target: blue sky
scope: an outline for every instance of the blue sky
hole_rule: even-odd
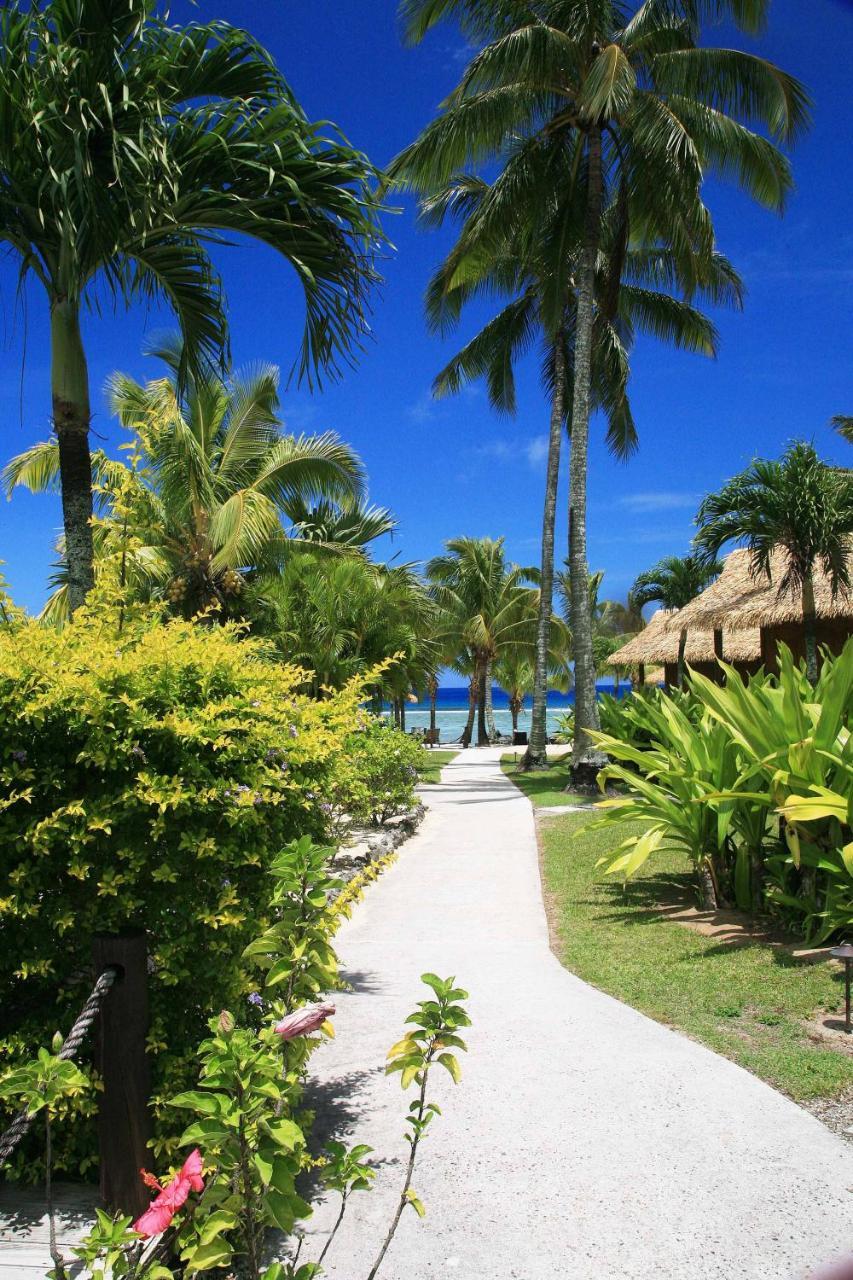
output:
[[[698,499],[758,454],[777,455],[792,436],[812,437],[825,457],[849,463],[849,449],[827,426],[831,414],[852,411],[851,342],[853,330],[853,84],[847,52],[853,45],[853,3],[847,0],[774,0],[769,31],[754,46],[805,82],[815,98],[814,127],[793,152],[797,189],[782,220],[727,187],[708,191],[720,245],[740,270],[749,289],[744,312],[718,314],[721,354],[714,362],[640,340],[633,355],[632,401],[641,436],[641,451],[625,466],[607,456],[599,423],[593,433],[590,464],[590,562],[605,572],[605,594],[622,598],[634,577],[664,554],[685,552]],[[356,370],[318,396],[296,388],[284,395],[283,416],[294,431],[336,430],[360,452],[368,468],[372,500],[392,508],[401,522],[389,553],[414,562],[426,559],[456,534],[505,536],[509,555],[523,564],[537,562],[547,413],[539,388],[536,356],[521,371],[518,415],[514,420],[495,417],[478,387],[453,400],[432,401],[431,380],[457,344],[428,336],[422,319],[422,292],[450,237],[416,229],[411,203],[400,202],[404,211],[386,222],[395,250],[384,263],[385,286],[376,299],[372,339]],[[457,78],[467,50],[452,28],[441,29],[416,50],[401,47],[393,0],[263,0],[174,0],[173,17],[224,18],[247,27],[272,50],[310,116],[334,120],[380,166],[412,138]],[[0,261],[0,406],[3,459],[50,433],[46,300],[36,284],[16,303],[16,263]],[[302,325],[299,295],[284,265],[265,249],[241,245],[220,254],[229,301],[235,364],[261,359],[290,367]],[[0,554],[16,600],[34,610],[42,603],[60,515],[58,500],[17,491],[11,503],[0,501]],[[123,435],[110,420],[101,391],[106,375],[118,367],[144,378],[157,370],[138,353],[146,333],[163,328],[163,318],[139,309],[115,316],[88,316],[85,327],[92,379],[95,441],[113,450]],[[565,491],[562,487],[558,546],[565,547]],[[473,333],[477,317],[473,312],[458,341]],[[723,29],[718,43],[731,43],[731,33]]]

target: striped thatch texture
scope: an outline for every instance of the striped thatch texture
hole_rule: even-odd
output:
[[[613,666],[632,666],[641,664],[677,662],[681,622],[686,610],[677,611],[660,609],[653,616],[646,627],[606,660]],[[735,632],[723,631],[723,659],[729,661],[751,661],[760,658],[760,635],[758,629],[748,629]],[[713,662],[715,658],[713,630],[687,627],[687,642],[685,655],[687,663]]]
[[[678,632],[683,627],[710,630],[721,627],[734,631],[750,628],[772,627],[802,621],[802,602],[799,592],[780,594],[778,585],[784,576],[786,567],[786,552],[781,548],[773,554],[770,580],[764,575],[755,576],[752,571],[752,556],[748,550],[738,549],[727,557],[720,577],[684,609],[666,619],[663,625],[668,632]],[[833,598],[830,579],[817,567],[814,574],[814,593],[817,619],[853,618],[853,593],[841,589]],[[853,580],[853,554],[849,566]]]

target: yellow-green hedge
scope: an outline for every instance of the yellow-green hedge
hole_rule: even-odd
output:
[[[210,1014],[245,997],[246,979],[239,959],[245,944],[259,933],[270,886],[265,872],[272,856],[297,835],[325,836],[335,772],[347,755],[345,743],[359,722],[361,690],[356,684],[319,702],[296,693],[303,674],[279,662],[258,642],[229,629],[179,622],[134,622],[123,632],[90,615],[57,632],[30,623],[0,635],[0,1071],[68,1027],[91,984],[91,941],[95,932],[142,925],[148,930],[153,961],[151,1046],[156,1090],[179,1085]],[[90,1137],[79,1131],[64,1154],[65,1162],[84,1169]]]

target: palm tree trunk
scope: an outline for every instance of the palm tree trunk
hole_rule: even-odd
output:
[[[399,700],[399,724],[401,732],[406,732],[406,696],[401,696]]]
[[[593,126],[588,139],[588,181],[585,238],[578,283],[573,398],[571,425],[569,480],[570,598],[574,660],[575,710],[572,768],[576,771],[590,752],[587,730],[599,728],[596,700],[596,678],[589,590],[589,571],[587,553],[587,483],[589,426],[591,409],[592,355],[595,271],[600,237],[602,184],[601,130]]]
[[[477,746],[487,746],[489,742],[486,719],[486,693],[488,665],[487,661],[482,661],[479,665],[478,688],[478,709],[477,726],[478,730],[477,741]]]
[[[76,305],[65,299],[55,299],[51,307],[51,380],[53,421],[58,443],[69,603],[72,612],[81,606],[94,584],[94,559],[91,521],[93,512],[91,456],[89,446],[90,410],[88,368],[80,330],[79,311]]]
[[[685,668],[685,654],[687,638],[687,629],[681,629],[679,636],[679,642],[677,660],[677,687],[682,690],[684,686]]]
[[[561,442],[565,415],[566,370],[563,355],[563,336],[560,332],[555,340],[554,383],[552,398],[542,533],[540,587],[536,640],[532,714],[529,744],[522,761],[523,769],[547,767],[547,680],[553,593],[555,525]]]
[[[490,659],[486,664],[485,673],[485,717],[488,736],[490,742],[496,741],[498,735],[494,719],[492,679],[492,664]]]
[[[460,741],[462,746],[466,748],[469,746],[472,738],[477,702],[477,677],[475,672],[472,676],[469,682],[469,704],[467,721]]]
[[[804,580],[802,588],[802,598],[803,620],[807,674],[810,684],[816,685],[818,677],[818,659],[814,594],[812,577],[810,576]]]
[[[510,708],[512,724],[513,739],[518,731],[518,720],[522,704],[521,700],[515,693],[510,700]]]

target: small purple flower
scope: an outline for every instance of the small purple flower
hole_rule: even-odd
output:
[[[138,744],[134,744],[130,750],[130,755],[134,756],[142,763],[147,763],[147,757],[143,749]]]
[[[259,700],[253,700],[250,705],[255,708],[260,707],[261,704]]]
[[[248,793],[250,789],[248,785],[240,784],[237,788],[238,793],[244,794]]]
[[[257,992],[252,992],[247,996],[248,1003],[254,1007],[259,1008],[264,1008],[264,1001],[262,996]]]
[[[232,792],[230,789],[226,789],[223,794],[225,798],[231,798],[232,794]]]
[[[253,799],[254,806],[258,807],[263,804],[263,800],[262,795],[256,794]]]
[[[283,760],[280,765],[280,771],[283,773],[287,772],[289,767],[287,760]]]
[[[333,807],[329,802],[325,802],[321,804],[320,808],[323,813],[327,815],[332,813]]]
[[[27,751],[23,749],[12,751],[12,759],[17,763],[22,765],[27,761],[28,757]]]
[[[298,730],[295,725],[291,724],[288,731],[291,738],[294,739],[298,736]]]

